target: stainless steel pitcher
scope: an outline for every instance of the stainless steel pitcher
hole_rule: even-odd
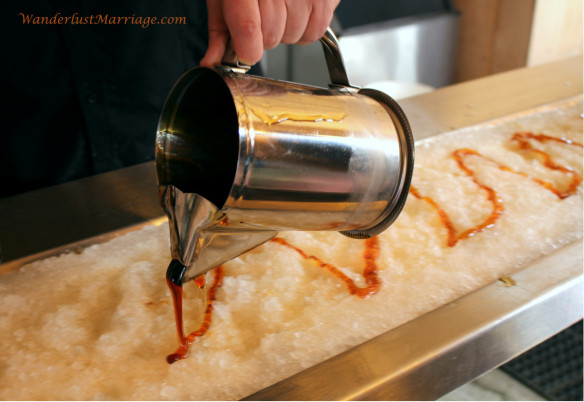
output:
[[[161,204],[170,219],[172,257],[186,268],[174,281],[179,285],[273,238],[280,230],[334,230],[353,238],[367,238],[381,233],[396,219],[406,201],[414,163],[414,147],[408,121],[397,103],[384,93],[370,89],[359,89],[349,84],[335,36],[329,28],[322,42],[332,83],[328,89],[275,80],[249,75],[233,58],[214,68],[195,68],[180,78],[168,96],[161,115],[156,141],[156,162]]]

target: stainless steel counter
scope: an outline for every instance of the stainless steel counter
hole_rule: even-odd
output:
[[[501,283],[494,283],[429,313],[257,393],[247,399],[254,400],[434,400],[522,353],[582,318],[582,242],[569,246],[554,255],[549,256],[512,276],[518,285],[508,289]]]
[[[294,400],[317,399],[434,399],[523,352],[582,318],[582,242],[576,242],[530,265],[513,276],[519,286],[504,288],[498,283],[494,283],[253,395],[248,399],[281,399]],[[21,195],[0,200],[0,245],[4,264],[0,266],[0,273],[66,245],[99,242],[111,237],[111,233],[158,218],[163,214],[158,204],[154,164],[148,163]],[[441,89],[431,93],[399,101],[410,121],[416,140],[576,96],[582,93],[582,59],[579,57],[552,64],[509,72]]]

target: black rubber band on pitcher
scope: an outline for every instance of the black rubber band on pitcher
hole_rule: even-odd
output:
[[[394,199],[390,200],[389,204],[382,214],[383,219],[372,227],[338,232],[348,237],[358,239],[365,239],[376,236],[388,228],[395,220],[401,212],[408,196],[414,165],[414,141],[409,123],[401,108],[393,98],[380,91],[372,89],[365,88],[358,91],[359,94],[367,96],[379,102],[384,104],[393,112],[392,119],[395,118],[399,124],[398,131],[401,150],[406,159],[406,168],[404,173],[403,184],[396,200]]]

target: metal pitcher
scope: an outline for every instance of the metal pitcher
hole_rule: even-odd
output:
[[[297,230],[309,231],[334,230],[353,238],[367,238],[381,233],[396,219],[406,201],[414,163],[414,145],[408,121],[397,103],[386,94],[372,89],[359,89],[349,84],[336,38],[330,28],[321,40],[332,82],[328,89],[269,79],[246,74],[246,69],[233,58],[214,68],[194,68],[181,77],[168,96],[160,118],[156,141],[156,162],[161,204],[169,218],[172,258],[186,268],[173,281],[179,285],[271,239],[278,231]]]

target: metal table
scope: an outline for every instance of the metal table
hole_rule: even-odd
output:
[[[577,241],[531,264],[512,276],[520,286],[505,289],[494,283],[478,290],[254,394],[247,399],[319,400],[358,399],[415,400],[434,399],[504,363],[581,319],[583,315],[582,241]],[[0,245],[4,264],[0,265],[0,273],[16,268],[26,262],[54,254],[56,249],[72,248],[107,240],[116,232],[122,233],[154,219],[161,219],[162,212],[158,203],[154,164],[148,163],[0,200]],[[582,93],[582,57],[551,64],[509,72],[440,89],[431,93],[399,101],[410,121],[417,140],[577,96]]]

